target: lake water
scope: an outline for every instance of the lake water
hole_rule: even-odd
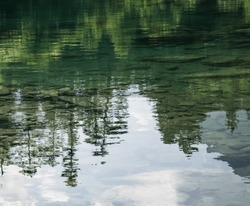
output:
[[[178,0],[137,0],[109,0],[35,1],[29,0],[21,1],[0,1],[0,199],[0,206],[128,206],[248,206],[250,199],[250,25],[250,0]]]

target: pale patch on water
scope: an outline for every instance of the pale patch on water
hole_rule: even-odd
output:
[[[249,192],[249,188],[243,184],[240,177],[228,172],[217,169],[195,170],[184,171],[174,170],[164,170],[138,174],[125,178],[129,181],[134,181],[135,185],[119,185],[107,190],[102,194],[100,199],[96,201],[96,205],[108,206],[119,205],[128,205],[121,203],[129,203],[129,205],[145,206],[150,206],[154,205],[161,206],[169,205],[174,206],[182,206],[187,205],[198,206],[203,205],[207,206],[222,205],[247,205],[248,201],[250,201]]]
[[[130,205],[136,205],[140,206],[145,205],[155,205],[162,206],[167,204],[173,206],[177,205],[178,196],[176,188],[176,184],[178,181],[175,171],[159,171],[161,172],[144,173],[125,178],[129,181],[133,181],[137,183],[134,185],[120,185],[107,190],[102,194],[99,201],[99,205],[107,206],[111,206],[120,203],[130,203]]]
[[[152,123],[154,120],[154,118],[153,118],[151,109],[147,103],[147,101],[145,101],[145,98],[139,97],[137,98],[129,98],[129,112],[132,120],[136,126],[136,130],[138,131],[145,132],[154,129],[154,127],[152,127]],[[144,103],[146,102],[146,104]]]
[[[27,177],[20,175],[19,170],[19,168],[15,166],[9,166],[7,170],[8,174],[5,175],[0,178],[1,182],[3,186],[0,190],[1,197],[0,198],[0,205],[3,206],[29,206],[27,205],[33,206],[37,205],[37,200],[36,198],[31,196],[28,189],[30,186],[27,180]]]

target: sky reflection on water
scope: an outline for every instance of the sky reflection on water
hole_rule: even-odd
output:
[[[39,1],[28,0],[20,2],[14,0],[0,2],[0,164],[1,168],[0,185],[0,205],[43,206],[69,205],[78,206],[149,205],[192,206],[209,205],[246,206],[249,202],[250,156],[249,131],[250,115],[250,57],[249,0],[183,0],[178,1],[148,0],[96,0],[51,1],[47,0]]]
[[[191,157],[187,157],[184,153],[180,152],[177,144],[165,145],[161,143],[161,135],[157,129],[157,125],[152,113],[154,104],[144,97],[136,95],[128,97],[129,113],[128,123],[129,133],[123,135],[121,139],[124,140],[121,144],[117,144],[109,146],[109,155],[104,157],[91,156],[94,146],[83,141],[87,137],[80,132],[80,143],[77,147],[76,158],[78,158],[78,168],[77,187],[64,187],[64,181],[65,177],[59,177],[63,168],[61,164],[54,167],[44,165],[37,169],[37,174],[31,178],[20,174],[20,169],[16,166],[4,166],[5,174],[0,177],[1,184],[0,193],[1,193],[0,204],[5,206],[10,205],[84,205],[102,206],[121,205],[136,205],[140,206],[145,205],[171,205],[175,206],[184,205],[196,206],[203,205],[246,205],[250,200],[249,194],[250,190],[249,184],[245,184],[243,178],[234,174],[233,169],[226,163],[217,159],[222,155],[214,152],[208,153],[207,150],[208,146],[205,144],[196,145],[200,151],[193,153]],[[210,116],[204,123],[204,128],[209,129],[210,121]],[[225,118],[220,121],[225,121]]]

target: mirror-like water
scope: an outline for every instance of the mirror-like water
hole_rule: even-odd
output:
[[[161,0],[135,1],[127,0],[115,1],[111,0],[93,1],[84,0],[60,1],[12,1],[0,2],[0,200],[0,205],[45,206],[59,205],[104,206],[132,205],[211,206],[217,205],[246,206],[250,200],[250,188],[249,184],[250,172],[250,91],[250,0],[244,0],[193,0],[165,1]]]

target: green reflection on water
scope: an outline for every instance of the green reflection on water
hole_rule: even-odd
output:
[[[24,174],[33,176],[42,165],[56,166],[62,160],[64,169],[62,173],[68,186],[77,186],[78,167],[76,154],[80,133],[84,133],[86,137],[85,142],[94,145],[93,156],[104,156],[108,154],[108,147],[113,144],[120,144],[122,135],[130,132],[126,121],[129,116],[127,98],[132,95],[142,95],[154,102],[154,113],[163,142],[167,144],[178,144],[180,149],[189,156],[198,149],[194,146],[202,141],[201,122],[205,121],[207,112],[220,110],[226,112],[226,127],[233,133],[238,126],[237,110],[250,110],[249,97],[249,42],[249,5],[248,1],[185,1],[152,1],[101,1],[93,3],[92,1],[72,1],[70,5],[65,1],[56,2],[46,1],[26,1],[30,4],[4,2],[0,8],[2,33],[0,39],[1,68],[0,89],[0,126],[1,142],[0,149],[1,166],[14,164],[20,166]]]
[[[235,21],[236,16],[238,19],[238,14],[248,22],[249,16],[249,1],[245,0],[233,1],[224,1],[212,2],[207,6],[207,2],[197,0],[179,1],[134,1],[126,0],[117,2],[112,0],[106,1],[82,1],[74,0],[68,5],[68,1],[39,1],[35,3],[31,1],[24,3],[14,1],[13,3],[5,2],[1,2],[1,19],[0,26],[2,27],[1,44],[1,62],[6,64],[11,63],[16,63],[34,66],[38,64],[40,68],[45,67],[54,59],[69,58],[82,58],[86,55],[98,52],[99,48],[104,36],[108,36],[114,48],[113,49],[116,57],[126,58],[129,54],[132,45],[138,41],[148,41],[155,46],[168,39],[183,42],[190,42],[197,38],[201,38],[209,27],[220,27],[224,24],[230,25],[230,22],[222,21],[224,18],[217,18],[216,22],[211,18],[206,17],[216,14],[232,15],[231,21]],[[203,30],[192,30],[194,26],[203,26]],[[201,18],[196,18],[197,14]]]

